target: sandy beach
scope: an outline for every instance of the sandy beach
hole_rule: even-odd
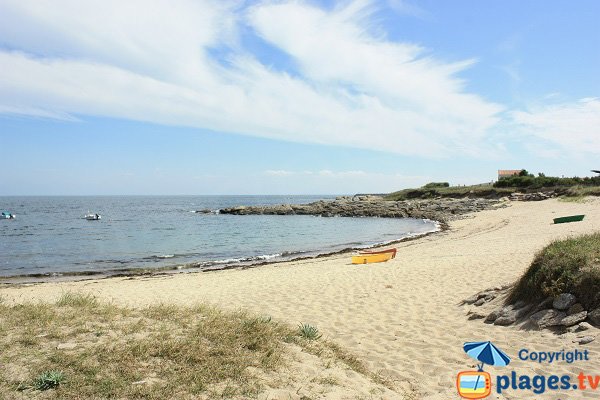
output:
[[[302,322],[317,326],[326,337],[359,356],[371,369],[396,381],[399,387],[417,390],[419,399],[456,399],[455,378],[459,371],[473,369],[475,362],[462,351],[463,342],[491,340],[512,358],[510,366],[503,370],[491,367],[487,369],[493,376],[497,373],[577,375],[581,372],[597,374],[600,369],[600,339],[583,346],[573,343],[576,334],[557,335],[551,332],[487,325],[480,320],[468,321],[466,315],[475,306],[461,306],[461,301],[479,291],[516,281],[529,265],[535,253],[552,240],[570,235],[592,232],[600,226],[600,198],[580,203],[549,200],[539,202],[511,202],[509,207],[480,212],[450,223],[450,230],[399,244],[397,258],[386,263],[369,265],[350,265],[350,254],[261,266],[257,268],[147,277],[123,278],[6,286],[0,288],[0,295],[10,302],[22,302],[30,300],[54,300],[67,291],[90,293],[102,300],[135,307],[159,303],[191,304],[204,302],[228,309],[244,309],[295,325]],[[569,364],[565,362],[545,364],[519,360],[517,354],[523,348],[535,351],[589,350],[590,360]],[[592,391],[547,391],[541,398],[548,399],[597,398],[599,393]],[[530,391],[507,390],[502,396],[495,393],[489,398],[508,399],[530,399],[536,396]],[[587,214],[583,222],[553,225],[551,218],[573,214]]]

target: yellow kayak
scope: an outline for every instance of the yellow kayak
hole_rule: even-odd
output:
[[[363,254],[352,256],[352,264],[365,264],[370,263],[385,262],[393,258],[393,253],[389,252],[381,252],[383,253]]]

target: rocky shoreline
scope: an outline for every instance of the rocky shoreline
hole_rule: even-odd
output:
[[[347,196],[339,197],[332,201],[319,201],[307,204],[287,204],[264,206],[239,206],[219,210],[219,214],[246,215],[309,215],[325,217],[371,217],[394,218],[414,218],[435,220],[443,224],[448,221],[458,218],[463,215],[489,209],[493,209],[506,206],[508,199],[492,199],[472,198],[450,199],[437,199],[394,201],[388,201],[378,196],[370,196]],[[200,214],[211,210],[200,210]]]

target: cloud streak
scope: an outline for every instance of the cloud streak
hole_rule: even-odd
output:
[[[205,129],[287,141],[351,147],[433,158],[462,155],[473,157],[485,157],[497,151],[488,134],[502,122],[500,116],[504,108],[466,90],[458,74],[471,66],[476,60],[445,61],[437,59],[426,49],[416,44],[389,41],[374,22],[375,1],[356,0],[328,10],[299,1],[262,2],[246,8],[243,2],[225,2],[214,0],[154,1],[151,6],[142,0],[90,2],[64,0],[48,3],[7,0],[0,3],[0,98],[0,113],[67,120],[87,116],[99,116]],[[548,126],[542,123],[543,111],[514,113],[514,120],[526,127],[528,132],[574,148],[580,146],[542,133]],[[293,68],[281,70],[273,67],[267,55],[259,54],[246,44],[243,35],[262,41],[293,61]],[[405,10],[409,3],[395,0],[394,5]],[[565,119],[576,111],[565,111]],[[554,125],[563,123],[553,118]]]
[[[574,103],[565,103],[533,107],[527,111],[516,111],[512,113],[512,117],[521,134],[543,140],[568,151],[573,154],[600,154],[600,98],[586,98]],[[559,151],[548,149],[546,154],[551,157],[556,155]]]

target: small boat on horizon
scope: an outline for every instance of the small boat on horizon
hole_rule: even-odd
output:
[[[585,215],[571,215],[573,216],[568,216],[555,218],[553,219],[554,223],[555,224],[566,223],[582,221],[584,219]]]
[[[2,212],[0,220],[1,219],[15,219],[16,217],[15,215],[9,212]]]
[[[89,213],[84,216],[84,219],[89,220],[99,220],[101,219],[101,215],[97,214]]]
[[[384,262],[388,261],[393,258],[394,254],[395,253],[388,251],[384,252],[374,253],[365,253],[353,256],[352,257],[352,264],[362,264],[373,263]]]

